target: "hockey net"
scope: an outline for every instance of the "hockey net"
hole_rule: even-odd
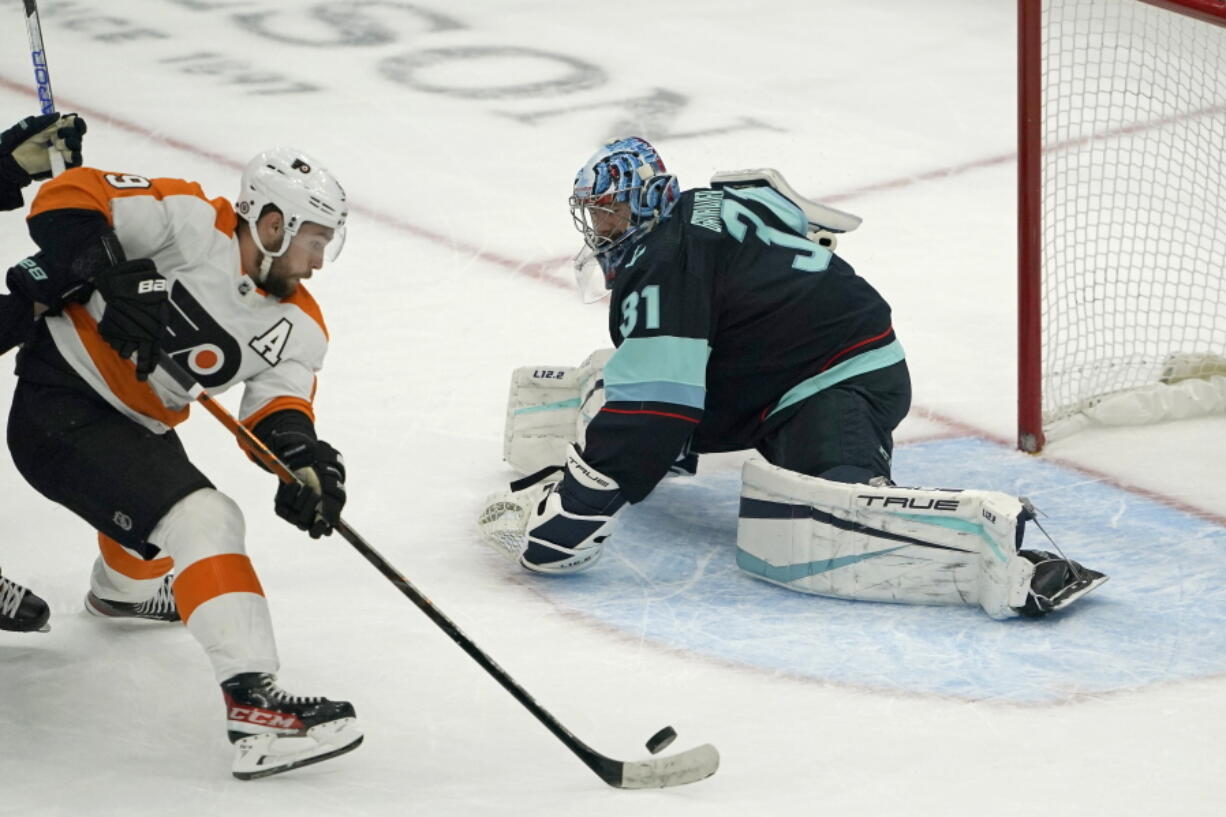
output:
[[[1019,0],[1019,277],[1019,447],[1039,451],[1045,441],[1096,421],[1113,424],[1148,422],[1226,410],[1226,0]]]

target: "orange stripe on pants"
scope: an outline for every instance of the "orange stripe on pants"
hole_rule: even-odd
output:
[[[181,618],[186,623],[196,608],[207,601],[225,594],[243,592],[264,595],[261,585],[248,556],[244,554],[229,553],[209,557],[193,563],[180,573],[172,587]]]
[[[98,543],[104,563],[113,571],[129,578],[138,580],[157,579],[173,570],[173,560],[169,557],[162,557],[151,560],[145,560],[133,555],[115,540],[100,532],[98,532]]]

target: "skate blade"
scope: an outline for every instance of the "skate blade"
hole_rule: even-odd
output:
[[[1051,611],[1054,612],[1065,608],[1089,593],[1107,581],[1109,577],[1099,572],[1086,570],[1086,576],[1051,599],[1052,604]]]
[[[32,632],[45,633],[50,632],[50,624],[47,622],[36,628],[31,627],[10,625],[6,624],[0,627],[0,631],[7,632],[28,633]]]
[[[353,718],[344,718],[310,728],[305,735],[281,736],[273,734],[262,734],[245,737],[235,743],[236,753],[232,768],[233,776],[241,780],[250,780],[271,776],[333,758],[356,749],[363,742],[363,735],[355,728]]]

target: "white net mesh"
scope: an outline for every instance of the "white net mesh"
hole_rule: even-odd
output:
[[[1226,28],[1132,0],[1051,0],[1043,5],[1042,318],[1043,409],[1045,426],[1092,407],[1104,396],[1160,381],[1171,356],[1212,361],[1226,351]]]

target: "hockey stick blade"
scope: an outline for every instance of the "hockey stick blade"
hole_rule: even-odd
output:
[[[699,781],[713,775],[719,768],[719,753],[713,745],[706,744],[672,755],[643,761],[623,762],[601,757],[602,763],[594,769],[605,782],[616,788],[633,789],[661,788],[678,786]]]

